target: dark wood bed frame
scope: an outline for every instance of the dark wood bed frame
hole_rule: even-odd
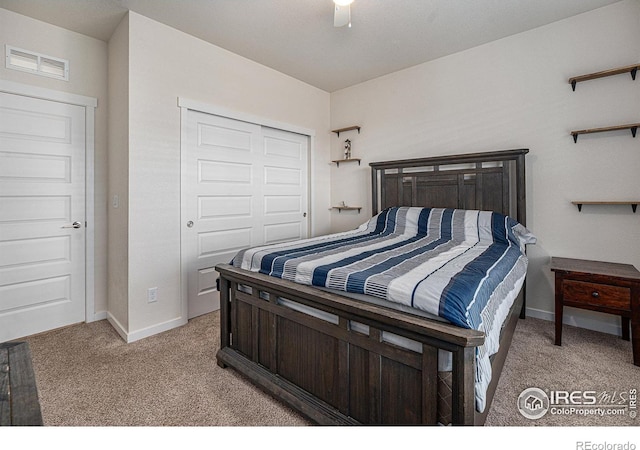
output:
[[[221,330],[221,347],[217,354],[218,365],[233,367],[256,385],[318,424],[438,424],[448,414],[453,425],[480,425],[484,424],[519,316],[524,317],[524,287],[512,308],[501,334],[500,351],[492,357],[493,376],[487,395],[487,403],[483,413],[476,412],[474,391],[475,351],[484,341],[483,333],[364,302],[333,293],[221,264],[215,267],[220,272]],[[371,163],[373,214],[389,206],[421,206],[492,210],[507,214],[525,224],[525,149]],[[450,406],[439,401],[438,349],[452,352],[451,391]],[[420,342],[422,352],[412,351],[382,339],[387,332]],[[331,315],[330,321],[295,310],[278,302],[281,297]],[[368,332],[356,331],[353,322],[368,325]]]

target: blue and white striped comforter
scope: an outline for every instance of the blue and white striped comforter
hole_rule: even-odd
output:
[[[355,230],[304,240],[250,248],[239,252],[232,261],[234,266],[299,283],[377,297],[439,316],[458,326],[485,332],[485,343],[477,350],[476,405],[479,412],[484,410],[486,389],[491,379],[490,355],[498,351],[500,329],[523,283],[527,268],[527,258],[524,253],[524,244],[535,242],[535,238],[527,229],[510,217],[495,212],[434,208],[394,207],[385,210]]]

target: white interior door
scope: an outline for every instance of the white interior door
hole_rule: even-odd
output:
[[[18,338],[85,320],[85,111],[83,107],[0,92],[0,342]]]
[[[186,264],[188,317],[192,318],[219,308],[219,297],[216,287],[217,273],[214,266],[219,263],[229,263],[239,249],[268,242],[282,241],[306,237],[308,232],[307,203],[307,179],[308,137],[283,131],[264,128],[259,125],[189,110],[187,117],[187,132],[184,182],[186,207],[183,228],[184,255],[182,264]]]

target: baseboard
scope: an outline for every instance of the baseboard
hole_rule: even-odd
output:
[[[184,325],[188,322],[181,317],[173,319],[169,321],[161,323],[139,330],[132,332],[127,331],[125,327],[110,313],[107,313],[107,320],[126,343],[131,343],[153,335],[158,334]]]
[[[127,343],[135,342],[135,341],[179,327],[184,325],[188,322],[185,318],[179,317],[174,319],[148,327],[143,329],[128,333]]]
[[[127,332],[125,328],[112,314],[108,312],[107,315],[107,320],[126,343],[127,341]]]
[[[92,318],[86,321],[87,323],[94,322],[106,319],[108,318],[108,314],[107,311],[101,311],[95,313]]]
[[[570,308],[565,308],[563,315],[563,324],[619,336],[621,335],[622,328],[619,317],[617,320],[617,324],[601,320],[595,317],[590,317],[586,314],[595,314],[597,313],[586,312],[578,309]],[[526,316],[550,321],[555,321],[555,313],[548,311],[532,308],[526,308]],[[606,315],[614,320],[616,316]]]

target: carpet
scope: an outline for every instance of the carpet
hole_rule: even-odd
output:
[[[232,369],[223,369],[217,366],[215,356],[219,343],[218,312],[191,319],[187,325],[127,345],[106,321],[76,325],[26,338],[31,350],[45,426],[298,426],[309,425],[307,420],[259,390]],[[612,396],[610,401],[619,400],[632,389],[640,389],[640,368],[632,365],[631,344],[614,336],[568,326],[564,327],[562,348],[553,344],[554,330],[552,322],[529,318],[519,321],[498,387],[486,422],[487,426],[609,426],[640,425],[640,419],[623,416],[548,413],[535,421],[525,417],[518,411],[517,402],[522,391],[535,386],[546,393],[562,391],[587,391]]]

